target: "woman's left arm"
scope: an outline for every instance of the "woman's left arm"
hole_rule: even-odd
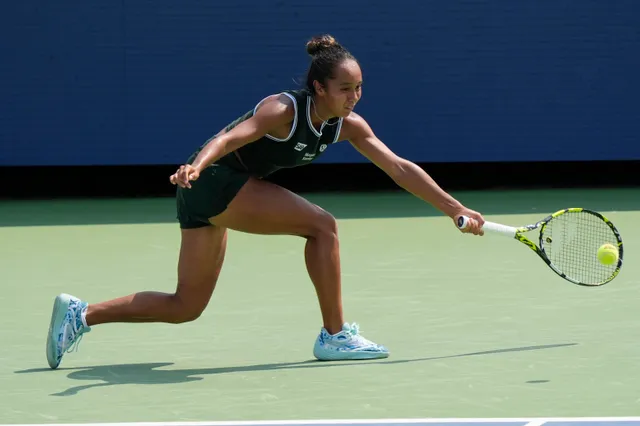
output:
[[[381,169],[399,186],[430,204],[455,221],[459,215],[465,215],[473,219],[467,231],[476,234],[482,234],[481,227],[485,221],[479,213],[467,208],[440,187],[428,173],[414,163],[397,155],[386,146],[374,133],[366,121],[354,112],[344,120],[343,129],[344,139],[348,140],[360,153]]]

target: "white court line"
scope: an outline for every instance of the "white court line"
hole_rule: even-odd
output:
[[[342,419],[320,420],[299,420],[229,421],[175,422],[133,422],[111,423],[82,423],[60,424],[0,424],[0,426],[275,426],[336,425],[353,425],[357,424],[376,425],[435,423],[523,423],[527,426],[541,425],[548,422],[606,422],[610,423],[621,422],[640,422],[640,417],[558,417],[540,418],[530,417],[528,418],[420,418],[398,419]]]

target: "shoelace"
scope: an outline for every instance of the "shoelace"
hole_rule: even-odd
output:
[[[358,344],[364,346],[377,346],[376,344],[368,340],[359,334],[360,330],[360,326],[356,323],[354,323],[349,325],[349,329],[347,331],[350,335],[352,340],[354,340]]]
[[[68,316],[70,312],[71,317],[70,321],[66,324],[63,331],[62,338],[60,343],[61,347],[61,353],[67,352],[67,353],[78,350],[79,344],[82,339],[83,335],[82,333],[76,341],[76,336],[78,335],[79,329],[77,324],[77,320],[79,313],[78,309],[82,308],[80,304],[76,304],[69,307]]]
[[[359,334],[360,328],[358,324],[357,323],[353,323],[348,325],[349,327],[348,331],[352,336],[356,336]]]

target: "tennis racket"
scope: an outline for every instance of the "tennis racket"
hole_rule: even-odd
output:
[[[613,280],[620,272],[623,260],[623,244],[621,236],[614,224],[600,213],[582,208],[567,208],[556,212],[533,224],[517,227],[485,221],[482,230],[514,238],[531,248],[557,275],[573,283],[584,286],[601,286]],[[614,245],[618,250],[618,261],[611,265],[605,265],[599,262],[597,255],[599,247],[607,243]],[[465,229],[469,218],[465,216],[460,216],[457,221],[458,228]],[[536,245],[534,234],[529,234],[539,229]]]

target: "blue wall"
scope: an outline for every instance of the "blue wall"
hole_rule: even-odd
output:
[[[309,61],[303,46],[312,34],[331,32],[359,58],[365,77],[364,97],[358,108],[380,137],[398,153],[416,161],[478,161],[640,159],[640,0],[569,0],[358,0],[309,3],[305,0],[95,0],[18,0],[3,2],[0,11],[0,165],[145,164],[182,163],[196,146],[267,94],[295,86],[293,79],[302,79]],[[364,160],[346,143],[322,156],[322,161],[357,162]]]

